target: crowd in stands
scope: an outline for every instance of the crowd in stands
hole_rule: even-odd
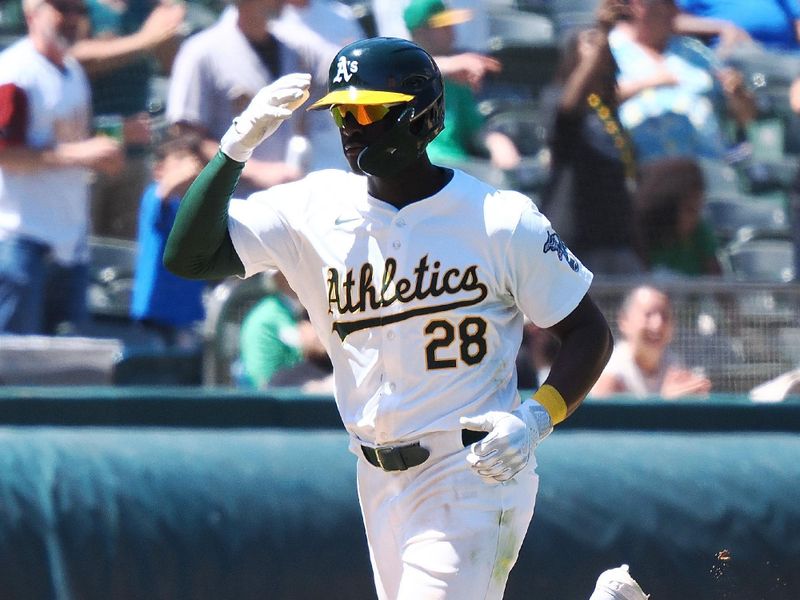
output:
[[[620,277],[732,277],[720,257],[726,243],[704,209],[721,168],[734,173],[736,200],[763,201],[747,184],[757,160],[750,133],[775,105],[765,107],[746,67],[751,56],[788,62],[800,56],[800,2],[792,0],[722,2],[691,0],[602,0],[591,2],[592,18],[559,40],[552,81],[534,81],[520,99],[502,85],[505,65],[492,54],[492,6],[476,0],[372,0],[366,17],[344,1],[328,0],[20,0],[25,30],[0,53],[0,333],[52,335],[79,332],[90,317],[87,302],[90,240],[98,237],[135,241],[138,255],[129,317],[160,334],[168,347],[197,343],[189,332],[205,319],[204,299],[215,282],[185,282],[167,272],[159,261],[182,194],[205,163],[217,152],[220,137],[262,86],[291,71],[311,72],[314,98],[322,95],[331,59],[342,45],[372,34],[411,38],[435,56],[445,76],[446,128],[428,148],[433,162],[465,169],[490,169],[509,185],[521,178],[502,177],[544,161],[547,175],[542,185],[519,190],[531,195],[570,248],[602,281]],[[618,329],[622,339],[594,393],[660,394],[665,397],[708,393],[711,382],[688,368],[669,350],[674,322],[669,297],[654,287],[635,287],[619,306]],[[328,391],[330,366],[287,287],[276,285],[277,292],[256,305],[241,323],[240,383],[256,387],[308,384],[310,391]],[[346,168],[337,132],[326,112],[300,111],[248,160],[235,193],[240,196],[298,179],[313,169]],[[508,98],[534,105],[544,127],[543,147],[535,157],[524,155],[525,139],[490,127],[490,111]],[[520,354],[520,387],[535,387],[545,374],[553,342],[530,324]],[[794,275],[797,279],[800,247],[800,177],[790,177],[767,190],[778,198],[788,224],[780,240],[794,246]],[[800,75],[785,85],[786,119],[800,114]]]

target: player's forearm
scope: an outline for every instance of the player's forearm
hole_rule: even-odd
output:
[[[610,357],[613,346],[613,338],[605,318],[587,295],[572,314],[555,327],[550,329],[561,340],[561,346],[544,384],[551,386],[561,395],[566,406],[566,415],[571,414],[578,407],[597,381]]]
[[[228,204],[244,165],[235,161],[218,152],[193,182],[184,196],[166,245],[163,260],[165,267],[175,274],[188,279],[218,279],[232,275],[244,275],[244,268],[234,248],[228,232]]]

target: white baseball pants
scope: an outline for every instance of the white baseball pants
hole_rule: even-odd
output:
[[[502,598],[509,573],[515,563],[532,517],[538,485],[535,456],[513,480],[502,484],[488,483],[473,472],[466,461],[467,449],[463,447],[460,430],[431,434],[418,441],[432,453],[423,464],[404,471],[387,472],[368,463],[364,458],[357,440],[352,440],[350,448],[358,457],[358,489],[379,600],[492,600]]]

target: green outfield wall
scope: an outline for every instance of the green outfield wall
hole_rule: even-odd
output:
[[[355,491],[354,462],[331,399],[286,393],[276,396],[219,389],[3,388],[0,392],[0,600],[91,600],[358,599],[374,597],[367,552]],[[800,586],[800,403],[753,405],[732,396],[698,402],[589,401],[537,450],[541,483],[534,520],[509,584],[507,598],[523,600],[581,600],[589,597],[597,573],[626,561],[653,600],[798,600]]]

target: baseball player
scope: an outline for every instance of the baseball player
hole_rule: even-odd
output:
[[[408,40],[371,37],[341,48],[330,68],[327,94],[309,108],[329,109],[351,171],[325,170],[241,199],[230,199],[243,167],[254,148],[270,136],[304,99],[311,75],[289,74],[262,89],[222,137],[220,149],[186,193],[165,250],[164,262],[174,273],[191,278],[247,277],[268,269],[279,269],[296,292],[334,364],[336,402],[357,462],[358,490],[378,595],[382,599],[501,599],[533,513],[538,484],[534,449],[579,405],[607,362],[613,342],[607,323],[587,293],[592,277],[526,196],[512,191],[499,191],[461,171],[430,164],[425,148],[443,127],[443,87],[440,72],[430,55]],[[560,337],[561,348],[548,377],[533,398],[520,399],[514,367],[525,316]]]

